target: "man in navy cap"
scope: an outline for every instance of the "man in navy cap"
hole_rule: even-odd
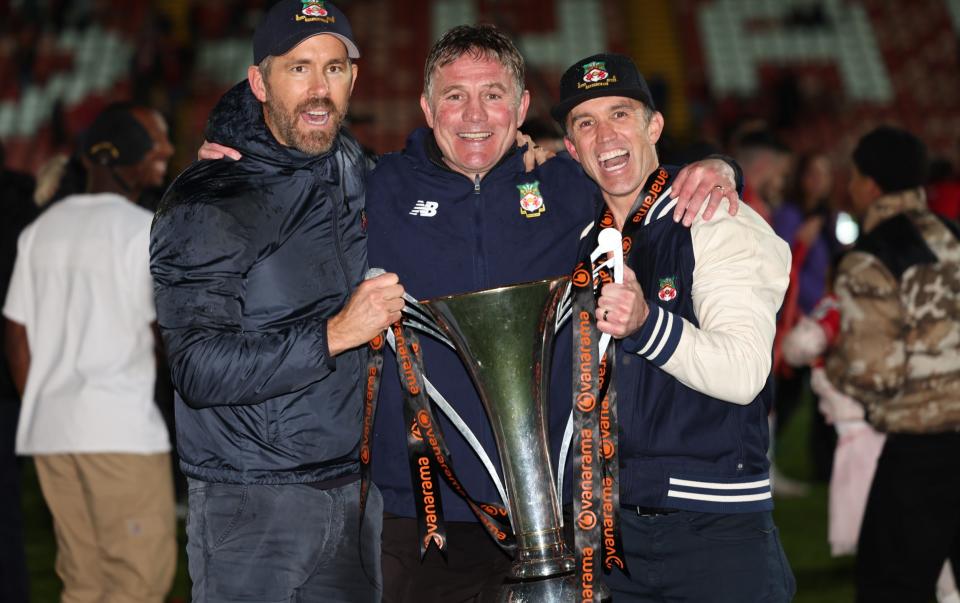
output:
[[[330,3],[283,0],[271,9],[256,30],[248,78],[225,95],[210,118],[209,136],[243,152],[241,161],[196,163],[181,175],[162,200],[152,232],[151,252],[158,316],[177,393],[176,414],[182,469],[189,480],[188,554],[194,601],[379,601],[381,592],[379,563],[382,502],[376,487],[370,489],[366,512],[361,514],[359,468],[366,343],[401,316],[403,288],[393,273],[366,280],[366,238],[362,217],[366,164],[358,144],[340,130],[357,73],[358,52],[346,17]]]
[[[740,603],[790,600],[796,587],[771,517],[772,502],[769,478],[767,416],[771,402],[771,354],[776,315],[788,282],[790,250],[750,207],[742,207],[736,217],[720,210],[709,223],[698,216],[688,230],[670,218],[675,203],[670,196],[676,170],[660,165],[655,147],[665,125],[662,115],[656,111],[647,84],[631,60],[624,55],[600,54],[576,62],[561,78],[561,99],[551,112],[565,130],[565,146],[599,187],[602,203],[592,229],[581,239],[580,259],[588,265],[601,228],[614,227],[622,232],[626,254],[623,284],[604,284],[593,311],[597,329],[617,338],[618,359],[614,371],[620,418],[619,468],[623,550],[603,557],[606,569],[625,560],[629,576],[614,568],[606,580],[616,600],[645,601],[677,600]],[[581,511],[579,491],[574,494],[574,517]]]

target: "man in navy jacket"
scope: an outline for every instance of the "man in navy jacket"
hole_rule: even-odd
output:
[[[655,110],[648,86],[629,57],[611,54],[589,56],[568,68],[561,81],[561,101],[551,111],[566,133],[565,146],[599,187],[603,205],[581,246],[581,257],[591,252],[601,227],[617,227],[629,243],[623,284],[604,284],[595,312],[598,329],[619,339],[614,378],[619,401],[620,438],[620,496],[624,550],[630,578],[614,569],[607,581],[616,600],[645,601],[677,600],[740,603],[790,600],[796,587],[771,517],[772,503],[769,478],[767,416],[771,402],[770,371],[775,318],[788,282],[790,259],[788,247],[752,209],[743,206],[736,218],[721,212],[710,223],[697,218],[689,230],[669,219],[674,204],[667,192],[676,184],[671,170],[659,166],[655,145],[663,129],[663,116]]]
[[[254,35],[254,62],[245,81],[226,94],[211,116],[208,135],[242,150],[243,160],[195,163],[170,187],[156,216],[151,239],[151,268],[154,278],[158,317],[177,390],[176,417],[182,469],[190,480],[188,550],[194,601],[379,601],[380,496],[372,487],[365,517],[360,517],[359,455],[367,342],[400,317],[403,291],[394,273],[363,281],[367,267],[365,234],[362,225],[366,163],[358,144],[339,131],[357,71],[358,52],[345,17],[333,5],[284,0],[271,8]]]

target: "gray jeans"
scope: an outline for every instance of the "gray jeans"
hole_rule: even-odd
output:
[[[262,603],[377,602],[381,596],[380,550],[382,519],[382,499],[376,487],[371,485],[361,533],[359,522],[359,481],[337,488],[322,490],[306,485],[253,485],[209,483],[190,479],[189,484],[189,514],[187,524],[189,574],[193,582],[192,599],[194,603],[254,602]]]

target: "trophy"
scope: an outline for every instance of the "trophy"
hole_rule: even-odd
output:
[[[454,347],[466,366],[479,393],[492,426],[500,455],[505,482],[505,499],[517,546],[511,571],[499,594],[499,601],[515,603],[557,603],[575,600],[577,592],[573,556],[564,542],[559,499],[549,455],[546,410],[552,352],[558,306],[565,291],[568,277],[550,279],[410,303],[405,311],[407,324],[440,338]],[[461,431],[467,427],[453,422]]]

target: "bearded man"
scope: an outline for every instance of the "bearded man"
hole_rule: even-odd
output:
[[[362,214],[366,165],[360,147],[340,130],[356,76],[358,52],[347,18],[333,5],[284,0],[271,9],[255,31],[249,78],[225,95],[211,117],[208,135],[243,152],[241,161],[199,162],[186,170],[165,195],[152,230],[151,257],[158,316],[177,393],[177,425],[182,468],[190,481],[187,549],[194,601],[380,601],[380,560],[382,501],[375,486],[369,492],[366,513],[361,513],[359,467],[366,343],[401,316],[403,289],[394,273],[363,281],[367,266]]]

